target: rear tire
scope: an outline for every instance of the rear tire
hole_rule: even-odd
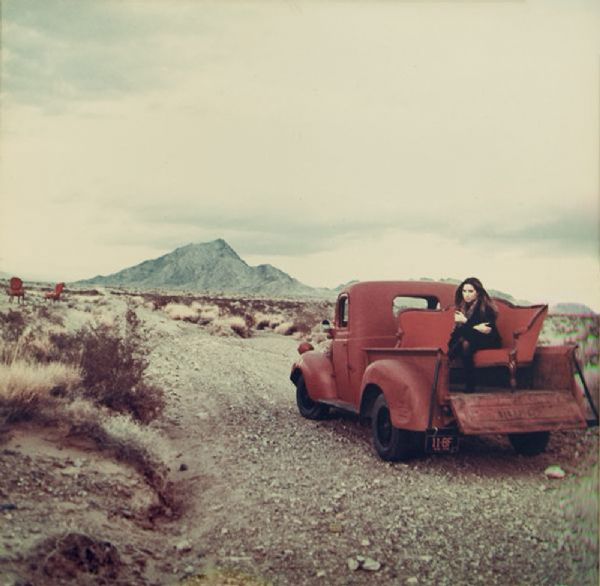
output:
[[[387,403],[384,395],[380,394],[375,401],[371,413],[371,418],[373,445],[380,458],[386,461],[396,461],[408,459],[415,454],[415,440],[418,435],[414,432],[394,427],[392,423]]]
[[[300,414],[307,419],[316,420],[324,419],[327,415],[329,410],[328,406],[313,400],[309,396],[303,376],[301,374],[296,383],[296,401]]]
[[[549,441],[550,433],[546,431],[542,432],[518,433],[508,435],[509,440],[513,447],[516,453],[526,456],[534,456],[544,452]]]

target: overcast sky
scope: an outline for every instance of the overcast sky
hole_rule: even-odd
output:
[[[334,286],[352,279],[394,279],[480,276],[485,285],[533,301],[581,301],[600,311],[599,221],[600,159],[600,3],[595,0],[467,1],[224,2],[72,0],[2,0],[0,270],[24,277],[66,281],[114,272],[189,243],[225,238],[248,264],[270,263],[312,286]]]

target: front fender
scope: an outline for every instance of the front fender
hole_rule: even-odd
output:
[[[290,378],[295,383],[300,375],[303,376],[310,398],[316,401],[333,400],[337,399],[337,392],[333,366],[330,355],[315,351],[309,351],[302,354],[292,367]]]
[[[435,368],[435,357],[433,357],[424,364],[412,364],[408,361],[400,361],[392,359],[386,359],[378,360],[370,364],[365,371],[361,389],[365,389],[374,384],[384,393],[390,412],[391,421],[395,427],[415,431],[423,431],[427,429],[428,424],[430,400]]]

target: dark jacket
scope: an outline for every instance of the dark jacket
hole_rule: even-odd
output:
[[[450,338],[448,346],[450,355],[455,354],[461,341],[461,339],[469,342],[471,347],[472,352],[482,349],[497,348],[501,346],[501,341],[496,324],[497,316],[496,312],[490,307],[483,309],[478,305],[468,318],[466,323],[462,324],[456,324]],[[488,323],[492,330],[489,334],[484,334],[472,328],[481,323]]]

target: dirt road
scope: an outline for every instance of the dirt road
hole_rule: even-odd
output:
[[[338,414],[321,423],[302,419],[296,410],[293,388],[288,378],[297,342],[289,338],[267,334],[246,340],[199,336],[196,329],[181,324],[178,332],[161,341],[153,356],[153,366],[162,383],[178,391],[168,415],[178,424],[170,435],[188,469],[182,476],[199,479],[188,483],[194,506],[182,521],[183,533],[203,555],[220,565],[229,565],[282,584],[583,584],[596,584],[597,543],[587,544],[584,521],[571,516],[578,503],[569,500],[596,444],[597,433],[556,434],[546,454],[530,459],[516,456],[504,438],[464,440],[462,452],[454,456],[425,458],[405,464],[387,464],[377,459],[371,447],[369,430],[352,417]],[[547,480],[542,472],[551,464],[560,464],[569,474],[565,481]],[[374,560],[373,569],[350,569],[361,556]]]
[[[144,314],[150,327],[150,377],[167,391],[168,409],[156,428],[172,452],[171,475],[186,503],[182,517],[144,525],[131,511],[148,500],[143,484],[126,470],[108,464],[88,450],[78,461],[77,448],[63,443],[58,454],[48,439],[46,451],[31,443],[31,434],[15,434],[2,450],[2,501],[20,502],[18,510],[0,513],[0,573],[8,584],[24,584],[33,555],[22,553],[56,531],[75,528],[113,545],[120,554],[121,566],[110,580],[93,573],[78,577],[75,583],[172,584],[214,568],[230,568],[277,585],[420,584],[597,585],[597,481],[589,478],[597,458],[597,431],[554,434],[547,453],[530,459],[515,455],[507,441],[501,437],[465,439],[459,454],[388,465],[378,459],[371,448],[369,429],[350,416],[337,413],[323,422],[308,421],[299,416],[288,375],[298,341],[271,333],[259,333],[251,339],[212,336],[193,324],[169,321],[149,311]],[[547,480],[543,471],[551,464],[558,464],[568,473],[564,480]],[[32,469],[40,478],[39,489],[44,498],[34,497]],[[67,578],[55,577],[55,583],[74,583]]]

